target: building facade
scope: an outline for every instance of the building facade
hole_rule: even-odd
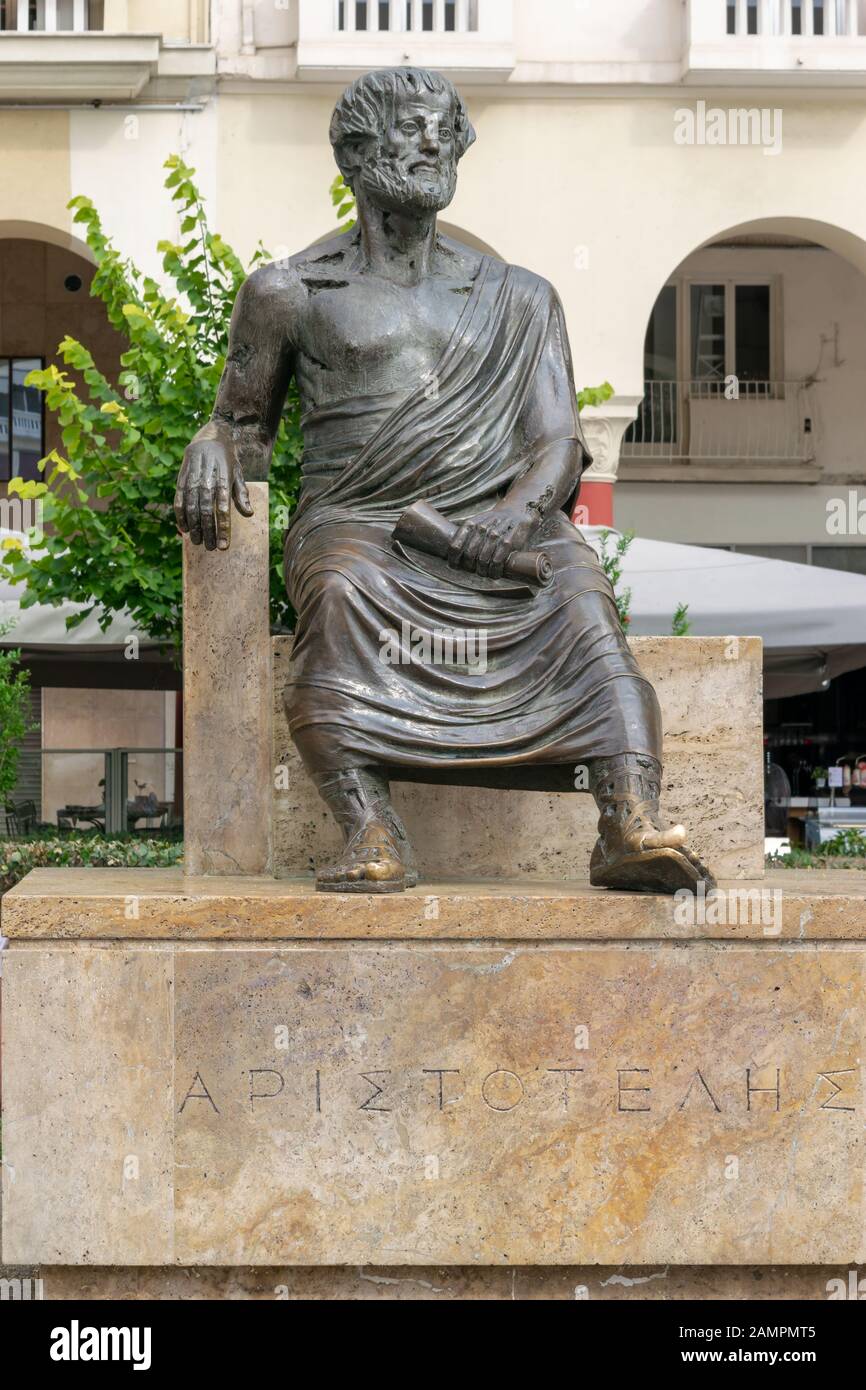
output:
[[[329,114],[342,87],[367,68],[405,63],[435,67],[452,77],[466,97],[479,139],[463,161],[457,197],[445,216],[447,229],[550,278],[563,299],[580,386],[611,382],[613,397],[585,414],[597,461],[583,499],[589,517],[654,538],[730,547],[866,573],[866,502],[860,511],[866,393],[866,0],[273,0],[4,0],[0,14],[0,485],[55,442],[20,382],[33,360],[51,360],[60,335],[79,332],[109,369],[117,346],[87,291],[91,260],[66,207],[73,194],[94,198],[116,243],[152,273],[159,273],[158,240],[178,236],[174,213],[163,187],[165,157],[179,152],[194,166],[215,227],[247,258],[261,240],[275,257],[299,250],[333,230]]]

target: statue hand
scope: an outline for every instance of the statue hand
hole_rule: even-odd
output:
[[[525,548],[541,521],[538,514],[523,507],[506,504],[500,505],[469,519],[460,526],[449,549],[448,562],[451,567],[467,569],[491,578],[501,578],[506,561],[513,552]]]
[[[188,533],[192,544],[204,544],[207,550],[228,550],[231,538],[231,507],[232,501],[242,515],[249,517],[253,512],[245,480],[231,448],[217,437],[205,435],[204,431],[187,448],[178,477],[174,505],[175,516],[179,530]]]

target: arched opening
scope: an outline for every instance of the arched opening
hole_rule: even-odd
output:
[[[89,296],[95,268],[88,246],[58,229],[21,221],[0,222],[0,496],[4,495],[10,478],[37,479],[39,459],[61,444],[59,429],[53,417],[44,413],[40,393],[24,383],[31,370],[57,361],[57,346],[66,334],[83,341],[93,354],[98,366],[109,375],[117,374],[122,343],[108,321],[102,304]]]
[[[859,412],[866,343],[861,327],[866,300],[866,242],[843,229],[810,219],[780,218],[743,223],[709,239],[680,262],[658,294],[649,316],[644,349],[644,396],[636,420],[624,438],[620,476],[623,482],[818,484],[857,473],[859,443],[851,425]]]
[[[10,823],[23,831],[33,821],[67,826],[105,823],[106,750],[173,749],[179,730],[175,691],[179,682],[169,659],[126,661],[117,638],[105,639],[94,621],[66,634],[64,609],[19,609],[21,591],[0,580],[0,617],[14,619],[15,625],[2,641],[22,651],[22,663],[30,674],[30,728],[21,757],[10,813],[0,803],[0,835]],[[24,533],[40,519],[33,506],[7,494],[10,479],[39,480],[38,462],[53,449],[65,452],[56,416],[44,410],[41,392],[24,382],[32,369],[54,363],[74,378],[76,374],[57,357],[58,344],[68,335],[84,343],[107,378],[117,379],[124,342],[109,323],[103,304],[89,293],[96,267],[88,247],[69,233],[31,222],[0,222],[0,522],[4,535]],[[139,823],[152,825],[167,817],[175,799],[175,757],[165,752],[130,752],[126,756],[129,803],[142,786],[152,793],[161,810]]]
[[[862,444],[866,422],[866,240],[818,219],[779,217],[741,223],[714,234],[682,259],[657,293],[648,321],[644,352],[644,395],[636,421],[624,436],[616,498],[617,525],[656,540],[685,542],[799,565],[790,572],[790,647],[797,647],[798,599],[829,575],[810,577],[810,568],[866,576],[866,500],[862,509]],[[845,644],[808,643],[826,673],[826,688],[767,700],[764,736],[774,762],[784,769],[796,798],[815,798],[815,772],[837,763],[852,770],[866,751],[866,679],[861,638],[849,635]],[[839,796],[866,805],[866,787],[850,789],[850,776]],[[765,674],[774,672],[775,651],[765,648]],[[838,578],[838,592],[850,595],[850,581]]]

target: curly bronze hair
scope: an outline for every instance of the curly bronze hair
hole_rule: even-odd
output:
[[[459,160],[475,140],[476,134],[470,121],[464,101],[451,81],[437,72],[412,67],[373,70],[355,80],[345,91],[335,107],[330,124],[330,139],[336,160],[347,186],[352,188],[362,148],[381,139],[386,122],[393,112],[398,99],[425,93],[448,94],[453,104],[456,155]]]

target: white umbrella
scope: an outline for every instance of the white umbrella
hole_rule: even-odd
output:
[[[765,695],[770,698],[821,690],[834,676],[866,665],[866,576],[720,550],[644,539],[637,536],[623,558],[621,587],[632,589],[630,635],[670,634],[673,614],[679,603],[687,603],[692,635],[757,635],[763,639],[765,651]],[[602,528],[584,527],[587,538],[598,550]],[[608,543],[609,554],[615,539],[613,534]]]

